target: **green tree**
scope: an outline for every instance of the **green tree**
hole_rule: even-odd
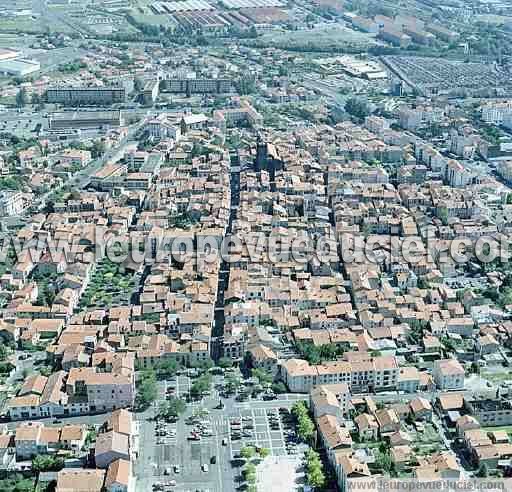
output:
[[[210,359],[205,359],[207,360],[203,360],[192,366],[204,372],[209,370],[213,368],[214,366],[214,364],[212,360]]]
[[[191,396],[195,398],[202,396],[203,394],[210,390],[212,381],[212,377],[209,373],[205,373],[196,380],[192,385],[190,391]]]
[[[3,343],[1,344],[0,345],[0,360],[1,362],[5,361],[7,357],[9,352],[6,345]]]
[[[182,400],[174,397],[166,402],[164,402],[160,405],[158,413],[161,418],[168,420],[173,419],[178,417],[185,412],[186,408],[186,403]]]
[[[438,217],[441,221],[444,227],[448,225],[448,211],[446,207],[442,207],[444,208],[439,209],[438,213]]]
[[[327,361],[334,360],[337,358],[338,354],[338,350],[335,344],[325,344],[320,347],[320,356],[323,361]]]
[[[43,455],[45,454],[35,456],[32,461],[32,468],[35,472],[56,471],[61,470],[64,466],[64,462],[63,458],[49,455]]]
[[[255,77],[252,75],[246,74],[241,77],[236,85],[240,95],[249,95],[254,93],[256,89],[256,84]]]
[[[369,110],[367,102],[359,98],[353,97],[347,100],[345,104],[345,111],[356,118],[361,120],[365,118],[365,117],[369,115]]]
[[[0,490],[3,492],[33,492],[36,490],[34,480],[29,478],[25,479],[21,474],[9,474],[9,478],[0,480]]]
[[[292,408],[292,413],[296,419],[297,423],[297,432],[300,438],[304,441],[309,441],[312,437],[314,433],[315,427],[313,422],[310,416],[306,405],[304,401],[296,402]]]
[[[386,450],[379,450],[375,462],[376,466],[382,470],[383,472],[390,473],[393,467],[393,463],[390,455],[388,451]]]
[[[149,369],[142,372],[139,377],[137,381],[137,391],[136,400],[135,404],[138,409],[142,410],[146,409],[156,400],[158,393],[156,375],[154,370]]]
[[[222,368],[229,368],[233,366],[233,361],[230,359],[226,357],[221,357],[218,361],[218,366]]]
[[[104,142],[100,140],[95,140],[91,148],[91,155],[93,159],[96,159],[103,156],[105,154],[106,150],[106,146]]]
[[[316,346],[309,342],[298,342],[296,345],[297,350],[302,356],[306,360],[313,365],[319,365],[322,361],[322,348]],[[329,353],[330,349],[324,349],[324,359],[329,359]]]
[[[159,363],[156,370],[157,370],[158,376],[165,379],[169,379],[177,374],[180,367],[176,361],[172,359],[168,359]]]
[[[297,430],[298,436],[304,441],[309,441],[314,433],[315,427],[312,421],[309,417],[304,417],[299,420]]]
[[[259,448],[258,450],[258,454],[262,460],[263,459],[264,459],[270,455],[270,450],[266,448]]]
[[[278,394],[282,394],[287,392],[287,388],[285,384],[284,383],[279,381],[279,382],[274,383],[271,388],[274,393]]]
[[[26,106],[28,102],[28,98],[27,94],[26,89],[22,87],[18,92],[16,96],[16,106],[19,108]]]
[[[228,391],[233,392],[237,391],[240,387],[242,383],[241,382],[240,377],[235,374],[228,374],[225,379],[226,388]]]
[[[317,467],[308,472],[307,476],[307,480],[309,485],[314,488],[322,488],[325,484],[326,480],[323,471],[320,467]]]
[[[314,488],[320,488],[324,486],[326,481],[325,475],[323,470],[323,466],[318,453],[311,449],[306,452],[306,478],[308,485]]]
[[[485,463],[481,465],[477,471],[476,476],[480,478],[487,478],[489,474],[487,465]]]
[[[267,385],[271,383],[272,383],[273,379],[272,375],[268,373],[268,372],[258,368],[254,368],[251,373],[254,378],[258,379],[259,383],[262,385]]]
[[[254,464],[250,463],[249,463],[244,467],[244,471],[245,475],[255,474],[256,472],[256,468]]]
[[[248,460],[252,459],[255,456],[256,452],[255,448],[251,446],[244,446],[240,451],[240,455],[243,459]]]
[[[292,412],[294,416],[298,419],[300,416],[308,414],[308,410],[304,401],[297,401],[292,407]]]

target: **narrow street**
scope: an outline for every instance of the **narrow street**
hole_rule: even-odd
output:
[[[221,338],[224,333],[224,294],[229,282],[229,272],[230,264],[223,259],[221,260],[217,290],[217,296],[215,306],[214,325],[212,337],[212,342],[211,355],[214,360],[218,360],[221,355]],[[228,224],[225,235],[228,236],[232,233],[232,226],[240,201],[240,174],[238,158],[237,154],[231,154],[231,160],[230,183],[231,194],[230,209]]]

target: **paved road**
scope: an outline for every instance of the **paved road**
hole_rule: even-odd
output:
[[[143,124],[143,120],[137,124],[132,126],[125,137],[112,148],[107,151],[102,157],[91,162],[88,166],[74,174],[71,178],[60,186],[43,195],[39,196],[32,204],[31,208],[40,211],[46,206],[49,199],[55,192],[57,192],[65,186],[76,187],[79,189],[86,187],[89,182],[92,175],[93,175],[110,160],[116,160],[122,157],[126,148],[130,145],[137,143],[132,139]]]
[[[64,424],[84,424],[88,426],[99,426],[103,424],[107,419],[110,415],[110,413],[101,413],[103,414],[89,415],[84,415],[72,417],[57,417],[58,423],[54,424],[56,417],[38,419],[35,421],[44,423],[49,426],[56,425],[60,426]],[[15,430],[19,426],[22,421],[14,421],[12,422],[8,422],[5,424],[9,430]]]

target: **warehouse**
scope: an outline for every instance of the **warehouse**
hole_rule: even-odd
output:
[[[20,59],[8,59],[0,61],[0,73],[6,75],[18,77],[25,77],[31,74],[40,70],[40,63],[34,60]]]
[[[68,128],[76,128],[80,129],[87,128],[116,127],[121,126],[123,122],[121,111],[84,111],[80,112],[76,111],[71,112],[55,113],[50,116],[49,121],[50,129],[52,130]]]

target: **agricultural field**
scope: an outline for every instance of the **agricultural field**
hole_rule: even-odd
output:
[[[45,26],[40,22],[31,18],[33,17],[22,17],[15,19],[8,19],[4,18],[0,19],[0,32],[10,32],[8,33],[20,32],[38,34],[45,32]]]

